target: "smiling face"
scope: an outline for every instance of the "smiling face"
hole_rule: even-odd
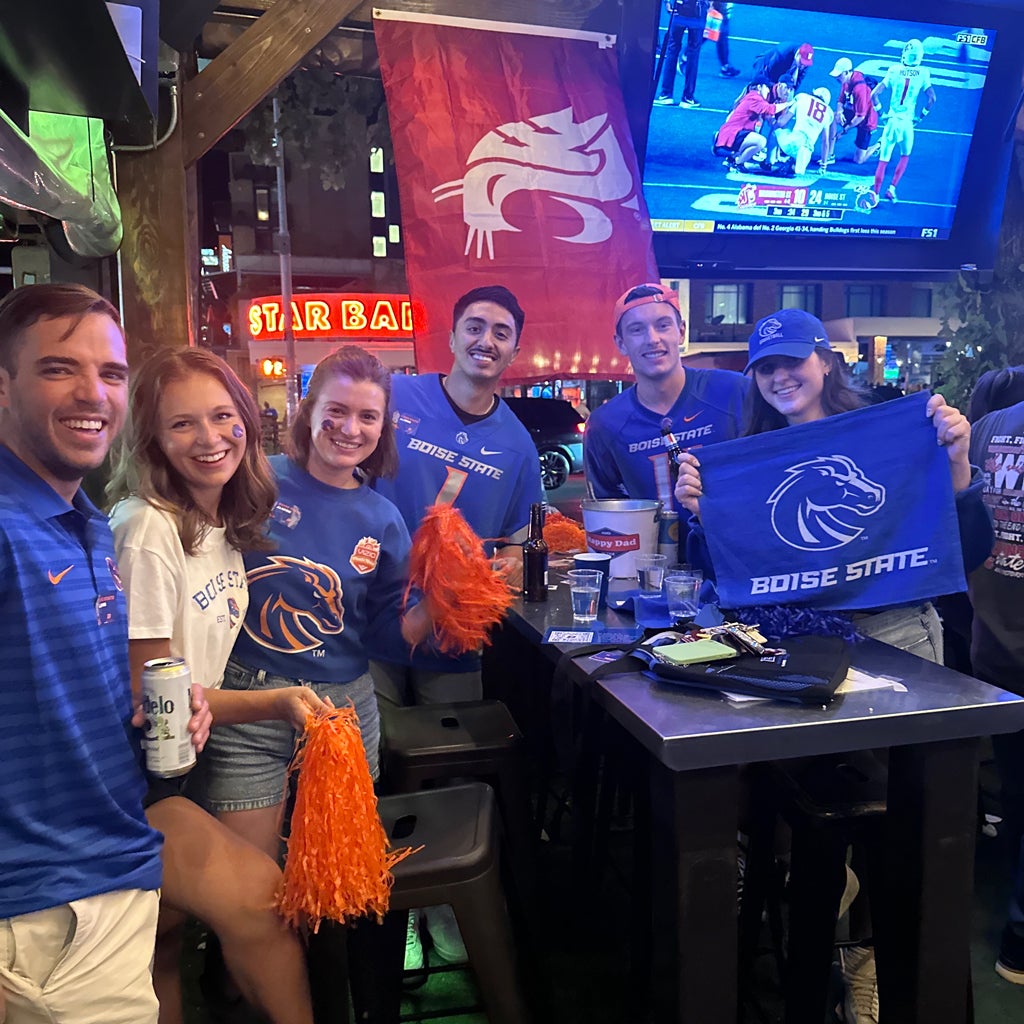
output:
[[[116,323],[103,313],[89,313],[72,329],[73,317],[41,319],[24,330],[23,339],[16,351],[14,374],[0,367],[0,407],[6,411],[2,421],[2,442],[60,494],[70,501],[85,473],[100,466],[124,422],[126,413],[128,372],[124,337]]]
[[[496,382],[518,353],[518,340],[514,318],[504,307],[489,301],[480,301],[469,304],[459,319],[450,337],[450,347],[454,356],[452,374],[461,374],[478,384]]]
[[[628,357],[638,380],[659,381],[681,372],[680,350],[684,337],[680,316],[671,304],[664,302],[650,302],[635,307],[626,311],[620,319],[615,336],[615,342],[620,352]]]
[[[357,486],[352,472],[373,453],[379,442],[387,413],[387,400],[382,388],[370,380],[355,381],[346,376],[334,376],[324,383],[311,411],[311,444],[306,469],[316,479],[328,485],[343,488]]]
[[[824,361],[816,351],[804,359],[786,356],[769,356],[757,362],[752,369],[760,394],[765,401],[785,417],[789,425],[816,420],[826,417],[822,405],[822,391],[828,370]]]
[[[184,482],[195,503],[212,518],[216,519],[224,486],[229,482],[242,462],[246,448],[246,434],[243,422],[230,395],[220,381],[207,373],[193,373],[164,385],[159,401],[157,443],[170,465]]]

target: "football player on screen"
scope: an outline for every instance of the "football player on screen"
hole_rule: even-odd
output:
[[[818,87],[811,93],[798,93],[795,98],[792,118],[789,126],[775,128],[774,140],[778,150],[790,158],[780,167],[773,166],[774,173],[787,177],[789,172],[800,176],[805,173],[819,139],[821,143],[820,165],[823,169],[827,165],[831,147],[831,127],[835,116],[831,107],[831,93],[826,87]]]
[[[890,184],[884,194],[885,199],[897,202],[896,188],[906,169],[914,145],[915,121],[928,116],[936,100],[929,69],[923,66],[924,46],[919,39],[911,39],[904,45],[900,63],[890,66],[883,79],[872,91],[872,103],[886,88],[890,93],[888,118],[880,140],[879,160],[875,172],[872,190],[865,194],[867,206],[876,206],[888,166],[896,145],[900,146],[900,156]],[[925,104],[918,115],[918,99],[923,93]]]

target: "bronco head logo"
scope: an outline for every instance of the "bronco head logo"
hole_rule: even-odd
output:
[[[469,154],[465,177],[434,187],[435,203],[462,195],[464,220],[468,229],[465,255],[475,246],[475,258],[481,258],[486,244],[488,260],[494,258],[494,234],[499,231],[517,232],[521,229],[508,222],[501,211],[505,200],[518,191],[542,192],[579,214],[581,226],[575,233],[557,236],[560,240],[580,244],[598,244],[611,236],[614,225],[602,207],[603,203],[639,210],[635,182],[607,114],[601,114],[579,123],[574,120],[571,106],[562,110],[523,121],[504,124],[484,134]]]
[[[342,585],[337,573],[331,567],[303,558],[280,556],[268,556],[267,563],[247,572],[247,579],[254,601],[260,602],[258,619],[248,616],[243,628],[261,646],[285,653],[296,653],[322,647],[324,635],[337,634],[343,631]],[[251,628],[258,621],[258,632]]]
[[[869,480],[852,460],[844,456],[834,455],[818,457],[788,468],[786,478],[768,498],[767,503],[772,506],[771,521],[776,535],[791,547],[808,551],[823,551],[842,547],[862,535],[863,528],[850,522],[856,517],[868,516],[881,509],[885,501],[885,487]]]

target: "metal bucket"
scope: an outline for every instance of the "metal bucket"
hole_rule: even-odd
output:
[[[583,524],[589,550],[611,554],[610,575],[614,578],[630,578],[636,575],[635,559],[636,553],[656,553],[658,540],[658,515],[661,502],[644,499],[588,499],[581,502]]]

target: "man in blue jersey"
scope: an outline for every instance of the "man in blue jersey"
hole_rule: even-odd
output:
[[[685,450],[738,436],[743,402],[750,383],[739,373],[716,369],[684,368],[679,358],[685,332],[677,294],[660,284],[652,283],[632,287],[617,301],[613,315],[615,345],[630,361],[637,383],[595,410],[586,423],[584,459],[588,490],[595,498],[640,498],[661,500],[666,509],[678,509],[673,492],[673,481],[662,428],[667,425]]]
[[[116,310],[102,297],[78,284],[54,284],[19,287],[0,303],[0,645],[0,743],[4,766],[0,776],[0,1022],[73,1021],[77,1024],[143,1024],[156,1021],[158,1009],[150,977],[161,875],[160,836],[148,826],[141,806],[145,785],[132,723],[126,609],[107,520],[80,490],[83,475],[101,465],[126,416],[128,373],[125,341]]]
[[[374,486],[398,507],[411,533],[415,532],[426,510],[435,503],[451,504],[458,508],[477,535],[495,548],[495,556],[514,583],[520,582],[522,567],[521,544],[528,530],[530,503],[543,501],[538,454],[530,434],[496,393],[502,375],[517,355],[525,316],[515,296],[501,285],[475,288],[455,302],[450,346],[454,359],[449,373],[393,377],[391,407],[401,464],[395,480],[378,480]],[[394,653],[376,649],[371,667],[378,695],[397,704],[477,700],[482,696],[479,655],[450,658],[424,647],[414,652],[411,665],[389,662]]]

